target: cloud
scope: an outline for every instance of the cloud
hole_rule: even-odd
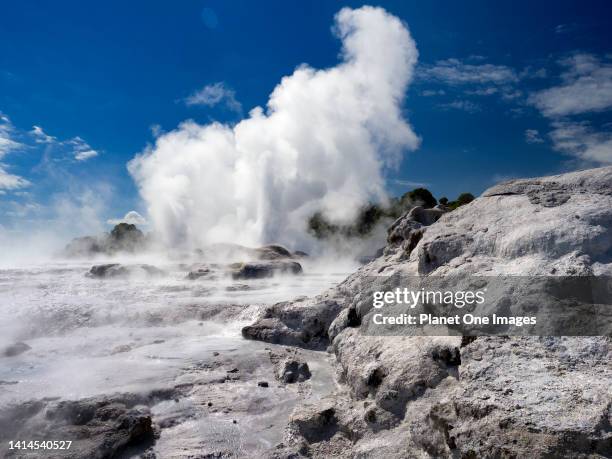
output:
[[[106,222],[111,225],[116,225],[120,223],[127,223],[137,225],[146,225],[147,223],[145,218],[136,211],[128,211],[123,218],[117,219],[110,219]]]
[[[535,129],[527,129],[525,132],[525,141],[530,144],[543,143],[544,141],[540,135],[539,131]]]
[[[426,187],[430,186],[430,184],[425,182],[414,181],[402,179],[392,179],[394,180],[390,180],[395,184],[402,186],[416,188],[422,187]]]
[[[451,59],[441,60],[434,65],[426,65],[421,68],[421,78],[428,80],[433,80],[453,86],[467,84],[505,84],[518,82],[519,78],[515,70],[509,67],[501,65],[485,64],[469,64],[455,58],[449,58]]]
[[[56,137],[48,135],[44,131],[40,126],[34,125],[30,133],[35,139],[36,144],[37,143],[52,143],[56,141],[57,141]]]
[[[5,168],[6,166],[0,162],[0,190],[13,190],[27,187],[32,184],[27,180],[22,177],[8,173]]]
[[[218,82],[213,84],[207,85],[193,93],[184,100],[187,106],[201,105],[211,107],[220,104],[224,104],[228,109],[238,113],[242,113],[242,107],[235,97],[235,91],[228,87],[222,82]]]
[[[440,108],[448,110],[449,109],[457,110],[461,110],[470,113],[475,113],[481,110],[480,106],[468,100],[456,100],[451,102],[438,105]]]
[[[148,213],[157,234],[168,244],[198,246],[215,242],[229,241],[250,245],[272,242],[283,243],[291,247],[305,247],[313,241],[306,231],[306,221],[315,211],[321,211],[335,222],[354,217],[361,205],[372,199],[386,199],[383,170],[397,166],[404,151],[417,148],[420,140],[403,116],[403,102],[418,56],[415,44],[403,22],[381,9],[366,6],[358,9],[343,8],[335,17],[334,31],[342,41],[342,61],[335,66],[320,71],[304,64],[281,80],[271,94],[266,109],[255,107],[246,119],[233,126],[216,123],[201,125],[188,121],[157,138],[155,144],[129,162],[129,169],[148,208]]]
[[[75,154],[75,159],[78,161],[84,161],[98,155],[98,152],[90,149],[91,150],[87,150],[81,151]]]
[[[80,161],[85,161],[91,158],[98,156],[98,151],[92,149],[90,145],[81,138],[77,136],[65,142],[72,147],[75,160]]]
[[[603,164],[612,164],[612,131],[596,131],[586,122],[556,121],[552,123],[553,129],[549,134],[553,142],[553,148],[561,152],[575,156],[585,161]]]
[[[558,24],[554,29],[555,33],[559,35],[565,34],[569,33],[573,31],[577,28],[577,24]]]
[[[572,115],[604,111],[612,108],[612,65],[608,62],[603,62],[595,56],[590,54],[576,54],[559,62],[566,69],[561,76],[561,84],[538,92],[530,96],[529,102],[540,110],[545,117],[556,118]]]
[[[0,111],[0,159],[10,152],[18,149],[23,148],[23,144],[13,139],[14,130],[15,130],[9,118]]]

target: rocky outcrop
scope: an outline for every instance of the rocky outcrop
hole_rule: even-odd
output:
[[[315,299],[306,299],[299,301],[278,303],[266,308],[257,322],[242,329],[242,335],[248,339],[254,339],[272,343],[290,345],[313,349],[324,349],[329,343],[328,328],[343,308],[343,304],[335,298],[323,296]]]
[[[286,260],[275,260],[271,261],[264,261],[240,263],[230,265],[231,275],[234,279],[256,279],[272,277],[276,275],[283,275],[287,274],[294,275],[302,273],[302,267],[298,262]]]
[[[97,237],[91,236],[80,237],[72,240],[64,249],[61,255],[70,258],[88,258],[100,255],[114,255],[118,253],[137,253],[146,249],[149,243],[148,238],[135,225],[126,223],[120,223],[113,228],[111,232]]]
[[[117,263],[109,263],[111,264],[94,265],[87,274],[88,277],[101,279],[135,277],[160,277],[165,275],[164,271],[154,266],[145,264],[131,265],[124,265]]]
[[[507,182],[487,190],[480,198],[449,213],[442,209],[414,209],[392,225],[384,255],[367,264],[332,291],[320,297],[271,306],[255,324],[242,330],[245,337],[306,347],[331,345],[344,389],[318,403],[298,407],[292,414],[285,441],[271,454],[276,457],[465,457],[612,457],[612,394],[609,389],[612,378],[612,343],[610,337],[483,337],[371,336],[364,334],[364,319],[372,307],[372,292],[394,273],[419,277],[470,275],[572,276],[612,274],[612,166],[550,177]]]
[[[72,440],[71,448],[56,452],[58,458],[63,453],[68,457],[81,459],[115,457],[130,450],[134,454],[145,451],[153,442],[155,433],[149,409],[146,404],[151,400],[133,395],[102,397],[72,401],[52,401],[46,400],[34,401],[5,409],[0,414],[0,454],[4,457],[22,457],[23,451],[7,449],[9,440],[25,439],[34,441],[49,440]]]

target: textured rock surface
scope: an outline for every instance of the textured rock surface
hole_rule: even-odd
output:
[[[285,441],[270,454],[275,457],[464,457],[612,457],[612,347],[610,337],[479,337],[474,340],[456,337],[378,337],[361,335],[362,319],[371,307],[371,292],[384,277],[397,273],[416,276],[450,276],[458,273],[480,275],[612,275],[612,166],[550,177],[511,181],[491,188],[473,202],[440,216],[414,214],[400,218],[390,230],[388,245],[383,256],[367,264],[332,291],[316,298],[272,306],[255,324],[242,330],[246,337],[307,347],[324,347],[327,342],[335,354],[342,386],[334,397],[297,408],[291,417]]]
[[[153,266],[145,264],[133,265],[123,265],[116,263],[110,263],[112,264],[94,265],[89,271],[88,276],[94,278],[117,278],[133,276],[152,277],[165,275],[163,271]]]
[[[71,258],[85,258],[103,254],[112,255],[122,252],[127,253],[135,253],[144,250],[150,242],[146,236],[135,225],[126,223],[119,223],[110,232],[97,237],[91,236],[80,237],[72,240],[64,249],[62,255]]]
[[[277,373],[277,378],[285,383],[303,382],[311,377],[311,373],[307,363],[306,362],[302,362],[296,359],[286,359],[279,363]]]
[[[262,261],[241,263],[237,263],[230,266],[231,270],[231,274],[234,279],[254,279],[272,277],[276,275],[280,275],[289,274],[294,275],[302,273],[302,267],[298,262],[286,260],[272,260],[268,261]]]
[[[39,452],[31,451],[8,450],[8,441],[20,439],[35,440],[71,440],[72,444],[63,457],[68,457],[81,459],[115,457],[131,448],[135,452],[142,452],[150,446],[154,439],[154,430],[149,409],[144,403],[148,401],[132,395],[103,397],[73,401],[34,401],[3,410],[0,417],[0,437],[1,441],[0,452],[3,457],[41,457]],[[61,457],[62,452],[58,451],[56,457]]]

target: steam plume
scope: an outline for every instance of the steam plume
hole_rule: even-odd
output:
[[[334,222],[349,220],[367,199],[385,199],[383,170],[398,165],[403,150],[417,148],[420,140],[401,114],[402,103],[418,57],[416,46],[405,25],[382,9],[365,6],[356,10],[344,8],[336,15],[334,31],[342,42],[341,62],[337,66],[320,71],[301,64],[291,76],[284,77],[271,94],[266,109],[255,107],[246,119],[233,126],[216,123],[200,125],[192,121],[183,122],[178,128],[157,138],[155,145],[133,159],[128,165],[146,205],[154,228],[167,244],[199,246],[216,242],[234,242],[250,245],[277,242],[293,247],[308,247],[310,241],[306,228],[306,219],[316,211],[321,211]]]

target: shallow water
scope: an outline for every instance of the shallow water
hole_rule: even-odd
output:
[[[135,276],[125,279],[93,279],[86,276],[92,262],[57,261],[0,270],[0,351],[17,342],[25,342],[31,349],[17,356],[0,358],[0,407],[29,400],[46,398],[77,399],[96,395],[128,392],[143,393],[155,389],[172,387],[206,377],[200,368],[216,363],[224,374],[226,366],[236,365],[249,375],[235,385],[207,386],[207,397],[216,392],[220,405],[248,403],[240,410],[240,426],[226,422],[233,414],[220,411],[205,412],[206,400],[200,400],[197,389],[179,402],[163,402],[153,408],[153,413],[161,419],[174,416],[179,420],[163,431],[155,447],[171,456],[178,452],[201,451],[203,439],[220,442],[227,451],[268,447],[279,441],[290,410],[304,394],[272,384],[269,390],[257,389],[256,378],[273,381],[273,371],[268,354],[275,346],[244,340],[240,333],[241,327],[253,321],[263,305],[321,292],[343,280],[350,268],[324,269],[315,263],[304,263],[304,275],[260,280],[235,281],[219,273],[195,280],[186,279],[187,267],[178,263],[156,264],[167,274],[158,278]],[[334,383],[326,353],[304,352],[314,373],[307,396],[318,397],[332,391]],[[258,403],[266,408],[258,411]]]

